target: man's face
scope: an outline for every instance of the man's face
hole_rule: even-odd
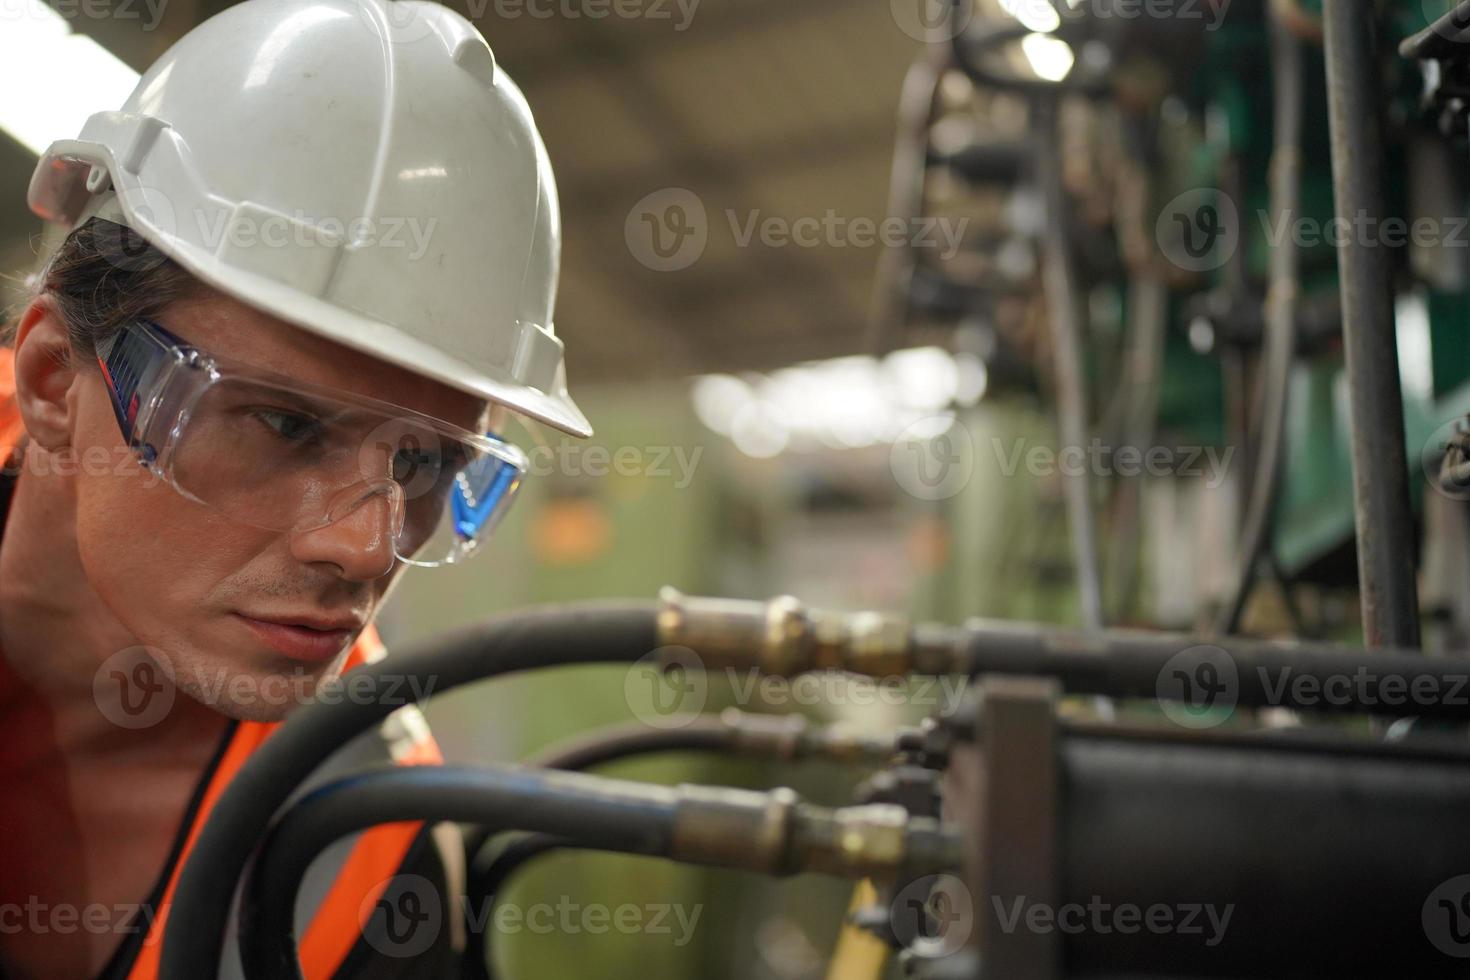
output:
[[[140,644],[162,652],[180,690],[238,719],[276,720],[341,668],[352,642],[373,617],[405,566],[394,557],[387,498],[371,498],[338,522],[308,531],[280,532],[244,525],[183,496],[136,465],[80,468],[76,478],[76,532],[82,565],[95,591]],[[219,357],[301,381],[389,402],[474,430],[481,424],[486,402],[377,359],[322,339],[210,290],[203,298],[178,301],[156,318],[169,332]],[[100,371],[88,364],[76,382],[74,448],[83,460],[88,447],[104,447],[112,460],[120,459],[124,444]],[[350,625],[347,633],[302,631],[301,621]]]

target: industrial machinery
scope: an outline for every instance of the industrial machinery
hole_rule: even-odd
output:
[[[1176,546],[1224,570],[1186,633],[1157,628],[1142,596],[1142,482],[1073,471],[1063,481],[1081,629],[978,620],[957,626],[913,624],[897,614],[816,612],[788,597],[765,603],[665,595],[656,603],[590,604],[519,612],[363,669],[359,686],[384,672],[432,679],[435,692],[520,671],[587,663],[635,663],[656,651],[671,674],[753,669],[775,677],[834,670],[882,678],[968,678],[964,700],[916,728],[859,734],[736,715],[599,735],[516,768],[421,767],[367,772],[295,795],[320,761],[392,710],[371,698],[305,706],[251,759],[221,799],[181,875],[162,953],[170,980],[208,976],[219,960],[240,886],[239,949],[250,977],[299,976],[290,910],[306,864],[337,838],[378,822],[451,819],[470,826],[471,891],[491,899],[516,870],[553,849],[610,850],[773,875],[817,872],[861,881],[847,920],[905,976],[930,980],[1175,977],[1463,977],[1470,954],[1470,849],[1457,824],[1470,807],[1470,522],[1470,437],[1458,422],[1470,408],[1470,210],[1467,206],[1470,6],[1348,0],[1212,3],[1116,0],[952,0],[906,82],[889,206],[907,218],[960,208],[977,215],[961,253],[945,261],[906,246],[885,255],[876,292],[875,350],[922,337],[981,353],[996,387],[1041,393],[1055,410],[1060,447],[1100,442],[1111,455],[1205,443],[1239,449],[1225,554],[1182,536]],[[674,747],[882,765],[848,806],[816,806],[785,790],[653,786],[580,772],[610,759]],[[880,977],[883,961],[841,948],[833,978]],[[1286,622],[1251,617],[1261,580],[1279,585]],[[1358,608],[1304,599],[1356,587]],[[487,976],[484,948],[473,943],[465,976]]]
[[[382,822],[442,818],[545,836],[477,867],[476,886],[492,893],[515,866],[555,846],[612,850],[777,875],[810,872],[873,880],[878,903],[855,911],[854,921],[906,953],[908,975],[923,977],[1184,976],[1458,976],[1464,947],[1458,916],[1470,887],[1470,850],[1452,830],[1470,797],[1470,749],[1445,738],[1407,744],[1341,734],[1211,730],[1234,711],[1271,706],[1303,712],[1414,714],[1459,723],[1470,717],[1470,671],[1464,662],[1396,650],[1367,653],[1339,646],[1112,631],[1080,633],[1014,624],[910,625],[900,617],[809,611],[788,597],[767,603],[690,599],[668,590],[658,604],[556,606],[491,620],[396,661],[364,667],[351,700],[324,700],[299,710],[234,780],[198,841],[180,880],[162,955],[165,976],[206,976],[220,957],[236,887],[245,882],[238,943],[250,977],[299,976],[291,918],[295,893],[312,858],[345,834]],[[778,752],[816,751],[838,759],[891,752],[895,767],[864,802],[832,809],[804,803],[791,792],[657,786],[568,772],[660,741],[592,740],[538,768],[391,767],[339,779],[290,802],[300,781],[334,750],[396,709],[390,700],[361,696],[384,676],[437,682],[439,691],[517,671],[594,662],[635,663],[653,649],[679,670],[751,667],[776,676],[835,669],[881,676],[957,674],[975,679],[959,709],[885,743],[796,729],[743,731],[743,718],[727,718],[680,740],[728,750],[742,743]],[[1064,693],[1155,700],[1185,723],[1139,726],[1068,723],[1056,710]]]

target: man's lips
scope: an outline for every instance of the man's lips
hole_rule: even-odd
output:
[[[297,660],[314,663],[330,660],[342,651],[361,627],[356,620],[339,619],[326,619],[319,617],[259,618],[240,613],[233,613],[261,642],[277,652]],[[322,623],[322,628],[307,624]]]

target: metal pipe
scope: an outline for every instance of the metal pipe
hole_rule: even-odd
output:
[[[916,221],[922,216],[928,166],[930,131],[936,116],[941,80],[952,62],[952,53],[945,45],[927,45],[909,69],[902,86],[897,121],[897,135],[891,169],[887,215]],[[873,354],[881,355],[899,345],[904,332],[908,295],[912,286],[916,252],[908,243],[888,245],[879,257],[872,304],[873,311],[868,347]]]
[[[1043,238],[1043,283],[1051,332],[1061,453],[1074,446],[1077,453],[1085,453],[1088,429],[1088,386],[1083,358],[1082,317],[1078,304],[1075,267],[1067,231],[1067,210],[1061,163],[1059,107],[1053,97],[1033,100],[1033,127],[1038,136],[1037,163],[1046,216]],[[1084,466],[1064,470],[1063,489],[1071,534],[1083,625],[1094,630],[1104,624],[1102,594],[1090,478]]]
[[[1261,373],[1263,406],[1258,424],[1260,453],[1244,518],[1232,591],[1220,613],[1219,632],[1236,632],[1253,588],[1261,558],[1268,552],[1282,464],[1287,402],[1296,345],[1300,250],[1296,237],[1290,234],[1270,251],[1269,287],[1265,306],[1265,344]],[[1301,134],[1303,118],[1303,65],[1302,40],[1284,23],[1279,3],[1271,8],[1272,77],[1274,89],[1274,145],[1270,168],[1270,196],[1272,217],[1290,227],[1300,207]]]
[[[1419,629],[1413,550],[1413,524],[1408,490],[1403,411],[1395,336],[1392,255],[1377,235],[1363,235],[1361,223],[1382,221],[1386,211],[1381,105],[1384,89],[1380,74],[1376,5],[1370,0],[1326,0],[1324,7],[1324,40],[1335,209],[1341,227],[1355,229],[1338,253],[1346,365],[1350,394],[1350,421],[1359,578],[1365,644],[1418,647]]]

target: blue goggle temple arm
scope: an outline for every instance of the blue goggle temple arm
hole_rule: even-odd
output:
[[[456,536],[467,542],[491,530],[512,499],[523,475],[523,468],[508,460],[488,453],[459,473],[450,500],[452,521]],[[502,443],[495,435],[486,433],[486,437]]]
[[[153,321],[142,320],[121,328],[99,343],[96,348],[97,357],[122,434],[131,447],[139,451],[144,463],[150,463],[157,457],[158,447],[143,442],[138,424],[140,411],[147,407],[142,400],[156,395],[157,382],[169,364],[175,361],[188,345]]]

